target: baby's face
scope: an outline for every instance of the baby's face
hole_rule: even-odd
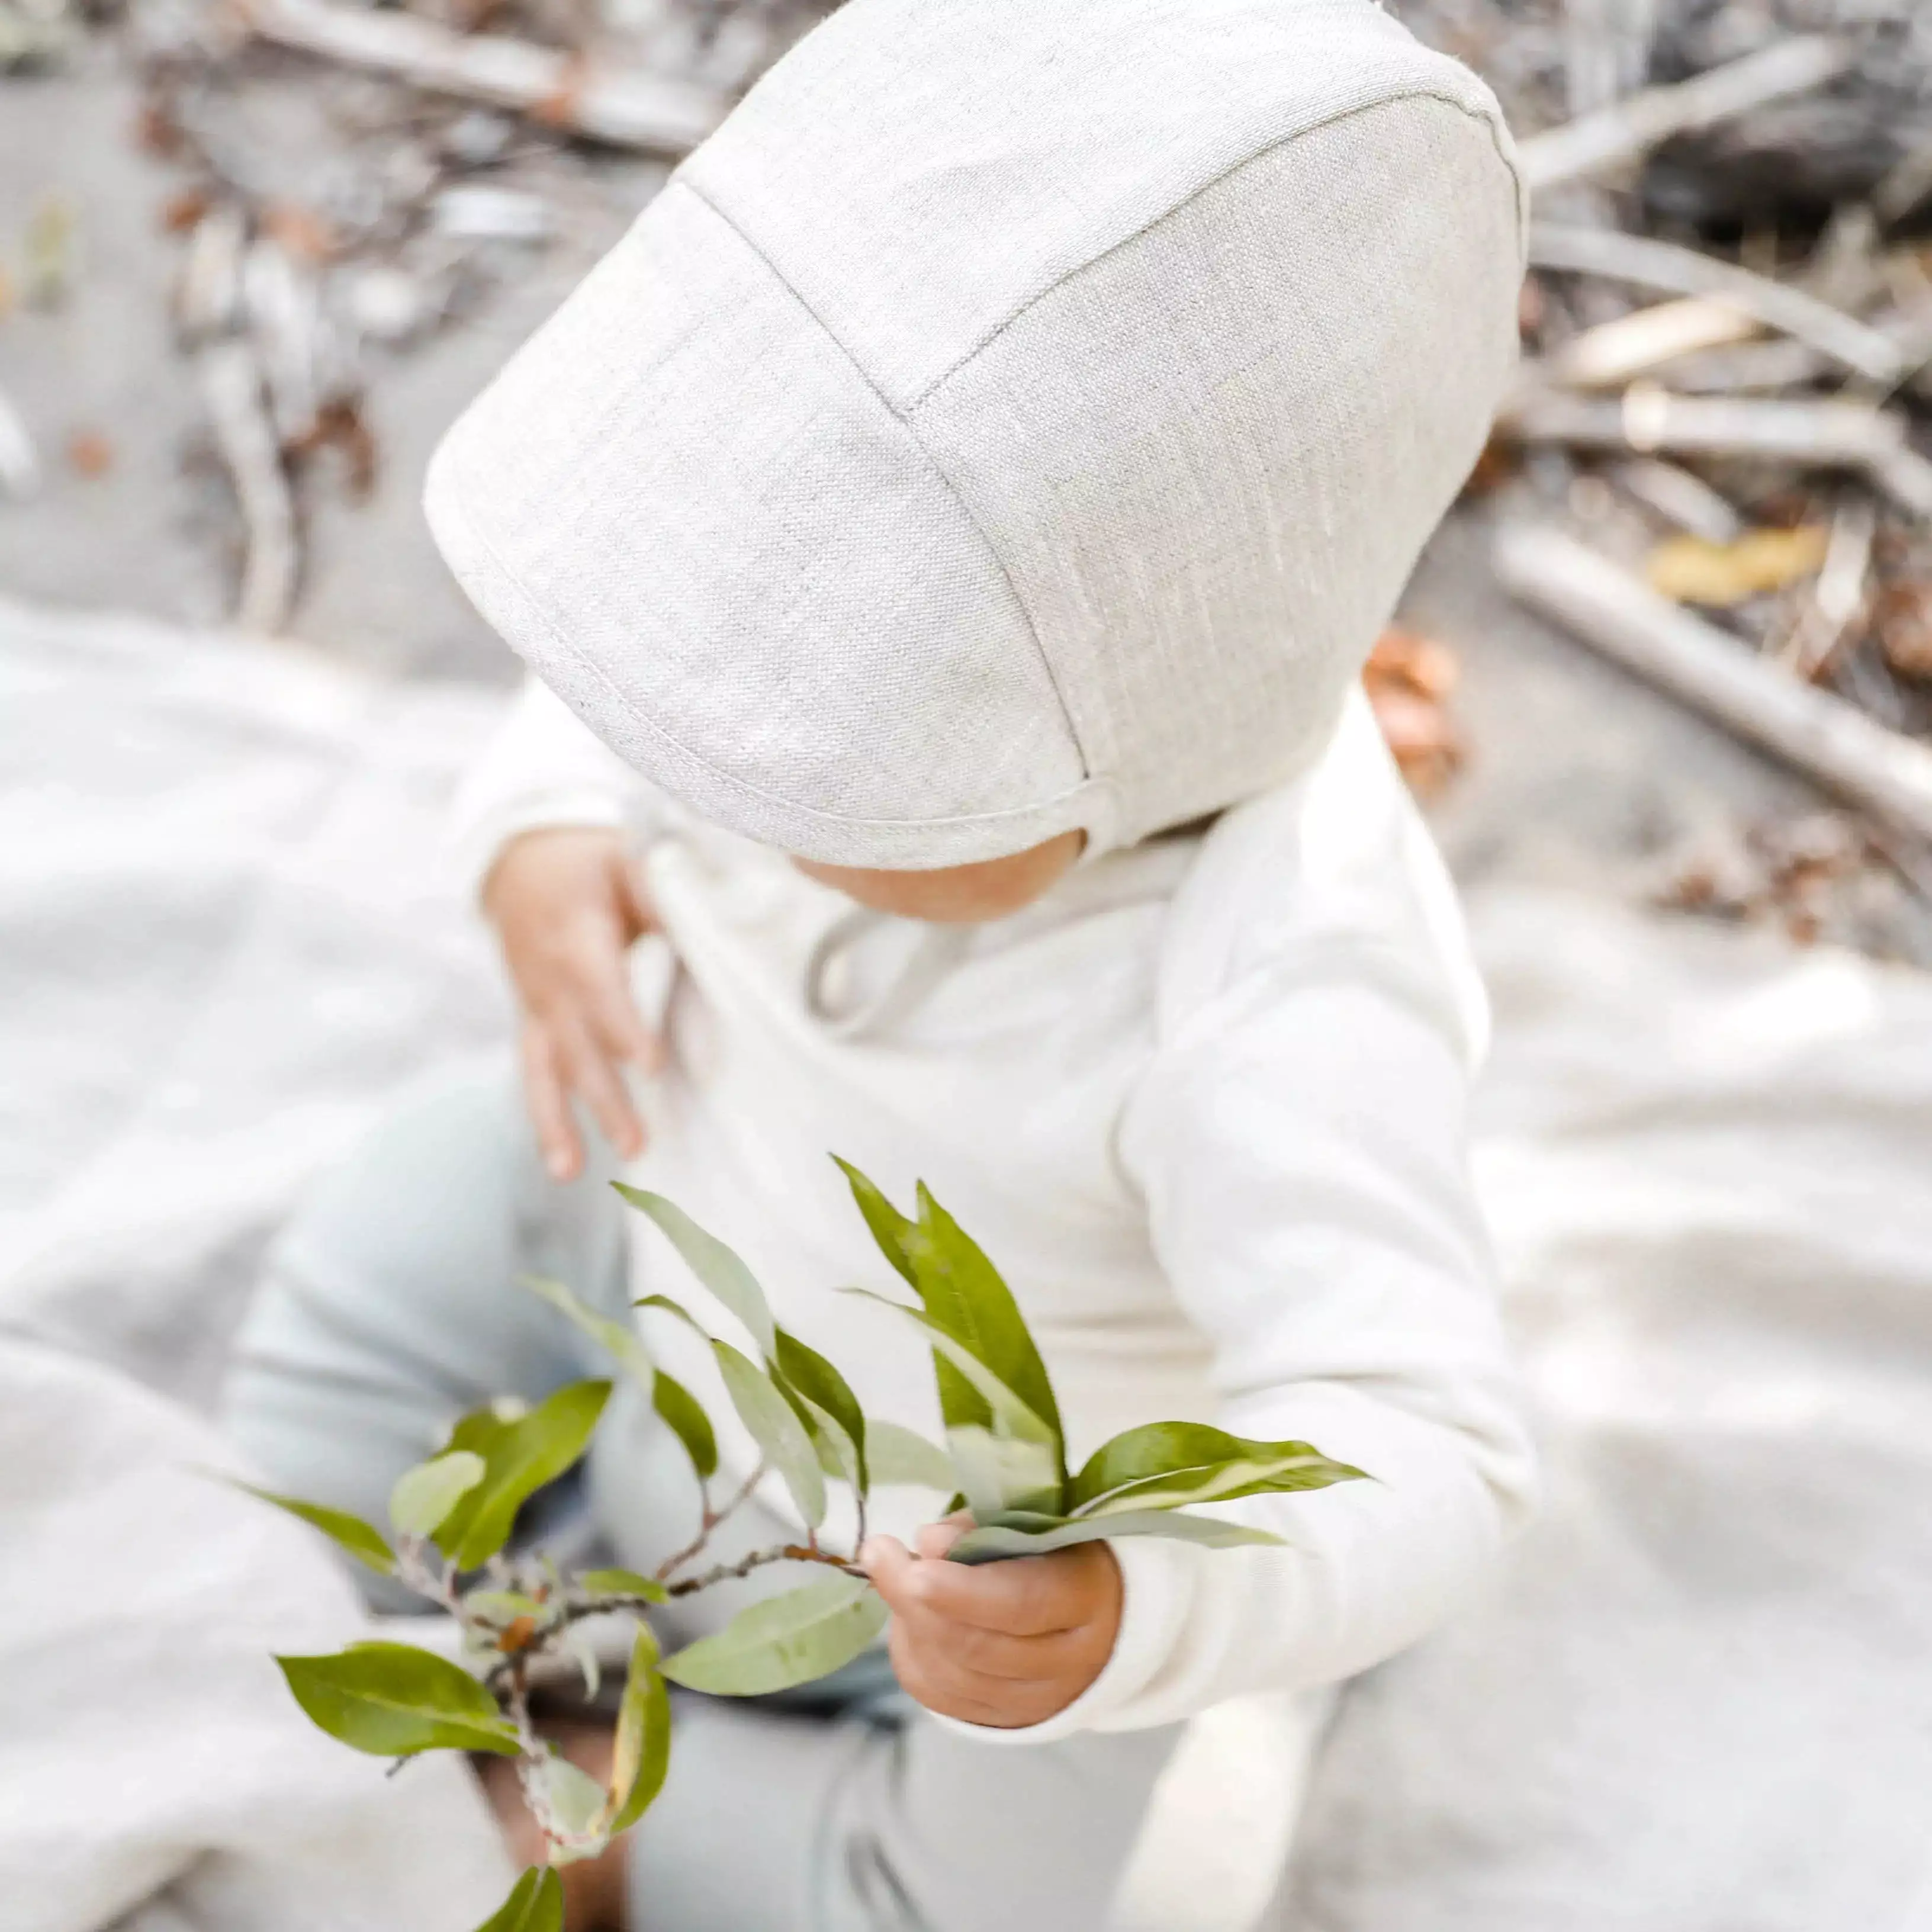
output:
[[[888,914],[939,923],[975,923],[1000,918],[1017,912],[1041,896],[1062,878],[1078,859],[1084,842],[1084,832],[1074,830],[1018,854],[988,861],[925,871],[898,871],[834,866],[797,857],[793,862],[804,874],[842,892],[862,905]]]

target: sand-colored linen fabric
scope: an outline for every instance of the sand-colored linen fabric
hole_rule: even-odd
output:
[[[432,465],[426,508],[443,551],[478,608],[547,683],[631,766],[725,829],[825,862],[925,867],[996,856],[1078,826],[1095,850],[1126,843],[1292,779],[1312,764],[1420,547],[1476,457],[1514,352],[1522,195],[1496,104],[1477,80],[1361,0],[854,0],[773,70],[452,430]]]

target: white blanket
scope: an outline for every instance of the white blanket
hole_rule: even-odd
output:
[[[1553,898],[1477,908],[1499,1022],[1479,1157],[1550,1461],[1550,1506],[1492,1603],[1348,1693],[1300,1835],[1289,1925],[1310,1932],[1932,1932],[1932,988],[1877,968]],[[372,685],[268,646],[196,640],[145,625],[40,616],[0,608],[0,1325],[97,1353],[171,1390],[202,1396],[260,1241],[302,1179],[343,1147],[410,1072],[496,1033],[502,1012],[482,947],[445,884],[439,818],[450,778],[495,712],[482,696]],[[48,1756],[18,1724],[18,1648],[0,1652],[0,1817],[45,1839],[64,1800],[27,1767],[53,1758],[73,1699],[33,1704]],[[111,1617],[64,1665],[67,1683],[130,1655],[140,1577],[166,1580],[158,1552],[122,1568],[121,1637]],[[37,1429],[31,1373],[0,1391],[0,1463]],[[0,1566],[10,1605],[31,1495],[0,1498]],[[87,1774],[137,1802],[152,1761],[132,1752]],[[78,1901],[32,1926],[93,1927],[112,1914]],[[166,1414],[124,1392],[125,1444]],[[0,1842],[0,1897],[17,1896],[12,1837]],[[1235,1755],[1225,1773],[1253,1792],[1265,1767]],[[300,1718],[277,1706],[284,1743],[307,1744]],[[188,1835],[226,1830],[207,1805]]]

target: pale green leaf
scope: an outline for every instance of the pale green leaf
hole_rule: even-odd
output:
[[[560,1650],[573,1659],[579,1666],[586,1702],[594,1703],[599,1694],[602,1682],[602,1664],[593,1635],[584,1623],[567,1625],[558,1640]]]
[[[1057,1513],[1060,1496],[1057,1462],[1051,1448],[1037,1442],[998,1435],[976,1424],[949,1429],[947,1440],[959,1486],[975,1518],[982,1522],[1013,1510]]]
[[[648,1216],[666,1235],[702,1284],[742,1324],[767,1359],[774,1353],[776,1328],[762,1290],[746,1264],[732,1250],[698,1225],[673,1203],[662,1196],[620,1183],[611,1184],[622,1198]]]
[[[815,1528],[824,1520],[827,1501],[824,1479],[812,1443],[790,1405],[766,1373],[728,1343],[714,1340],[712,1344],[728,1394],[766,1462],[782,1476],[808,1528]]]
[[[1305,1442],[1255,1442],[1200,1423],[1168,1422],[1142,1426],[1114,1437],[1095,1453],[1076,1478],[1070,1493],[1073,1515],[1184,1505],[1226,1500],[1254,1493],[1315,1490],[1346,1480],[1364,1479],[1364,1472],[1330,1460]]]
[[[564,1898],[560,1880],[554,1870],[532,1868],[520,1876],[502,1907],[476,1932],[565,1932]]]
[[[948,1442],[963,1490],[978,1517],[1016,1508],[1057,1509],[1060,1500],[1059,1440],[1054,1431],[993,1372],[929,1315],[862,1289],[844,1292],[863,1295],[921,1328],[935,1354],[974,1394],[981,1422],[949,1423]],[[989,1445],[994,1443],[1021,1445],[995,1454]]]
[[[368,1522],[352,1514],[224,1477],[235,1486],[291,1514],[330,1537],[345,1552],[373,1570],[385,1576],[394,1573],[394,1554],[380,1532]]]
[[[670,1711],[664,1680],[659,1670],[658,1646],[652,1631],[640,1624],[635,1642],[615,1736],[612,1778],[604,1828],[613,1838],[637,1823],[662,1789],[668,1771],[671,1732]]]
[[[623,1568],[598,1568],[583,1573],[574,1580],[582,1588],[593,1595],[638,1598],[652,1603],[662,1603],[668,1599],[665,1584],[640,1573]]]
[[[1060,1520],[1050,1527],[1036,1528],[1042,1518],[1022,1518],[1023,1527],[996,1522],[971,1530],[948,1551],[949,1560],[973,1563],[1041,1554],[1088,1541],[1132,1536],[1162,1536],[1217,1548],[1249,1545],[1280,1545],[1284,1539],[1271,1533],[1242,1525],[1171,1510],[1154,1510],[1110,1516]]]
[[[884,1628],[888,1614],[884,1601],[862,1578],[840,1574],[760,1602],[740,1612],[723,1631],[699,1640],[664,1661],[663,1675],[689,1688],[727,1696],[763,1695],[812,1681],[842,1667],[866,1650]]]
[[[910,1244],[917,1225],[900,1212],[868,1177],[850,1163],[834,1154],[832,1158],[844,1174],[866,1225],[886,1259],[910,1286],[918,1286]]]
[[[400,1535],[431,1538],[459,1501],[482,1480],[487,1468],[484,1457],[472,1451],[456,1450],[406,1470],[392,1488],[389,1504],[390,1521]]]
[[[604,1786],[566,1757],[558,1754],[550,1758],[542,1772],[545,1795],[555,1820],[565,1832],[574,1837],[597,1836],[602,1840],[598,1824],[606,1808],[607,1794]]]
[[[866,1424],[862,1410],[845,1378],[830,1361],[786,1330],[778,1329],[772,1364],[784,1385],[804,1400],[816,1418],[826,1419],[837,1429],[831,1444],[841,1474],[862,1495],[869,1484],[866,1461]]]
[[[649,1391],[656,1371],[650,1354],[633,1324],[601,1316],[589,1309],[566,1285],[548,1278],[526,1274],[519,1278],[520,1286],[552,1306],[612,1357],[638,1385]]]
[[[484,1686],[454,1663],[416,1646],[389,1642],[365,1642],[332,1655],[278,1657],[276,1660],[299,1705],[319,1728],[347,1744],[373,1755],[394,1757],[436,1748],[453,1748],[514,1756],[519,1749],[516,1732]]]
[[[512,1531],[517,1512],[532,1494],[570,1469],[584,1453],[610,1394],[610,1382],[594,1379],[566,1385],[515,1421],[502,1426],[484,1451],[486,1474],[461,1500],[440,1528],[442,1544],[460,1568],[472,1568],[502,1549]]]
[[[956,1488],[958,1479],[945,1452],[916,1432],[892,1422],[873,1418],[868,1425],[868,1469],[874,1486],[918,1486],[948,1494]]]

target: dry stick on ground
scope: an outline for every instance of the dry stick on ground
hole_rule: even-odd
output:
[[[1890,337],[1802,292],[1688,248],[1616,230],[1538,223],[1532,227],[1529,244],[1530,262],[1536,268],[1588,274],[1676,295],[1712,297],[1754,318],[1766,327],[1806,342],[1858,374],[1879,382],[1896,382],[1910,370],[1905,356]]]
[[[1776,662],[1808,680],[1816,680],[1826,670],[1849,638],[1868,602],[1868,585],[1877,522],[1873,505],[1861,498],[1841,502],[1834,514],[1829,544],[1814,587],[1775,654]]]
[[[680,80],[602,68],[571,53],[503,38],[459,34],[411,15],[332,4],[326,0],[244,0],[244,18],[261,38],[346,64],[392,76],[424,89],[487,103],[609,144],[656,153],[682,154],[704,139],[723,118],[731,103],[718,91]]]
[[[1757,318],[1731,303],[1714,297],[1693,296],[1654,304],[1583,331],[1562,346],[1550,362],[1551,371],[1561,382],[1582,388],[1618,386],[1683,355],[1742,344],[1759,334],[1762,326]]]
[[[1641,386],[1613,400],[1533,392],[1513,401],[1498,422],[1502,432],[1520,441],[1634,452],[1774,460],[1862,472],[1916,516],[1932,517],[1932,464],[1907,442],[1903,416],[1861,403],[1830,400],[1798,400],[1687,398]]]
[[[38,490],[41,478],[40,465],[34,441],[23,418],[4,391],[0,391],[0,496],[31,496]]]
[[[234,620],[242,628],[273,634],[281,630],[292,604],[299,566],[294,504],[266,398],[262,372],[251,346],[239,338],[213,342],[200,350],[196,361],[218,451],[232,478],[244,530],[244,563]]]
[[[1676,85],[1649,89],[1520,143],[1519,154],[1531,188],[1537,191],[1606,171],[1636,159],[1672,136],[1710,127],[1768,102],[1808,91],[1846,70],[1855,57],[1849,45],[1827,37],[1793,38]]]
[[[1702,713],[1914,838],[1932,842],[1932,750],[1880,726],[1853,706],[1753,653],[1738,640],[1663,598],[1636,578],[1562,532],[1545,526],[1507,526],[1498,538],[1495,561],[1506,589],[1628,668],[1662,686]]]
[[[1688,534],[1715,544],[1732,544],[1744,532],[1744,520],[1727,499],[1695,473],[1654,458],[1634,458],[1616,463],[1610,471],[1610,479],[1642,504]]]

